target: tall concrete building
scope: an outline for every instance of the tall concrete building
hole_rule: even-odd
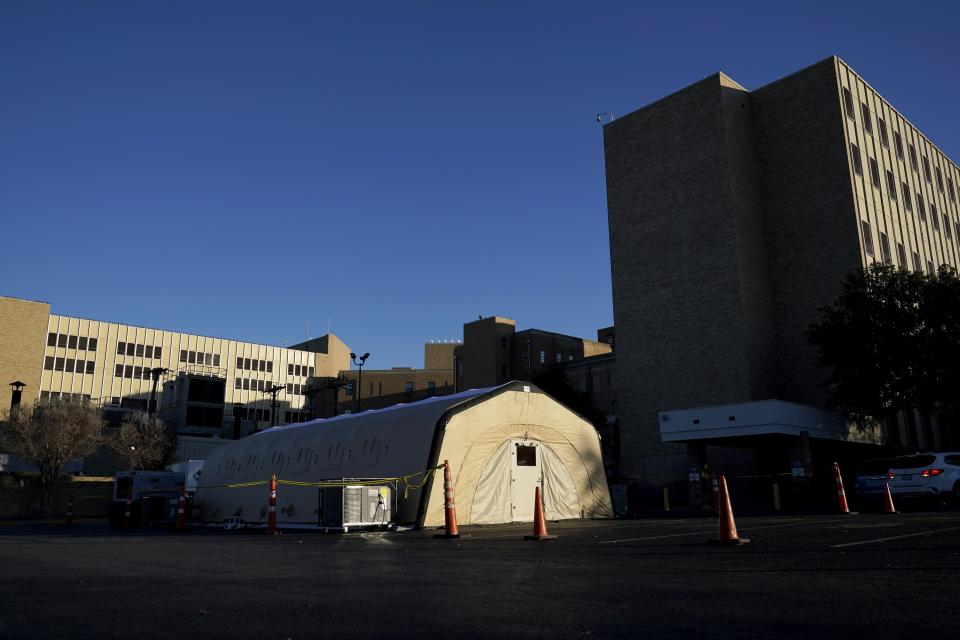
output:
[[[621,476],[637,478],[673,478],[696,466],[697,446],[663,443],[660,411],[774,399],[822,407],[826,402],[826,376],[805,334],[821,307],[836,300],[844,276],[874,262],[885,261],[907,269],[932,272],[940,263],[958,267],[958,190],[960,171],[939,149],[845,63],[834,56],[751,92],[720,72],[605,125],[604,131],[621,430]],[[933,439],[900,429],[884,435],[890,442],[932,447]]]

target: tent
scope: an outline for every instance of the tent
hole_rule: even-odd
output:
[[[251,524],[266,522],[269,489],[261,483],[275,473],[282,480],[277,499],[278,526],[320,526],[319,489],[309,483],[346,478],[408,478],[409,484],[400,483],[394,520],[426,527],[444,524],[443,474],[430,472],[447,459],[451,468],[460,525],[532,521],[535,486],[541,486],[547,519],[612,517],[612,507],[602,463],[599,436],[591,424],[529,383],[513,382],[494,388],[472,390],[371,411],[273,428],[234,442],[213,452],[206,460],[194,504],[194,515],[207,522],[221,522],[235,518]]]

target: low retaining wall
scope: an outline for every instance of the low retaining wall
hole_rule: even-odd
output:
[[[70,494],[74,496],[74,518],[97,517],[106,517],[109,505],[112,499],[112,478],[94,477],[79,477],[59,480],[54,490],[52,507],[48,517],[55,519],[65,517]],[[40,518],[40,491],[39,480],[34,477],[25,477],[3,476],[0,480],[0,520],[31,518]]]

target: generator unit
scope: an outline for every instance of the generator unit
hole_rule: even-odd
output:
[[[395,495],[393,487],[386,485],[348,485],[343,486],[323,487],[321,491],[320,525],[326,530],[333,529],[346,532],[351,529],[372,528],[393,528],[393,502]]]

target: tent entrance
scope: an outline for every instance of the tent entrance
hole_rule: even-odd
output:
[[[511,468],[511,520],[515,522],[532,522],[534,514],[535,488],[542,483],[541,449],[538,442],[525,440],[512,440],[510,444],[512,461]]]

